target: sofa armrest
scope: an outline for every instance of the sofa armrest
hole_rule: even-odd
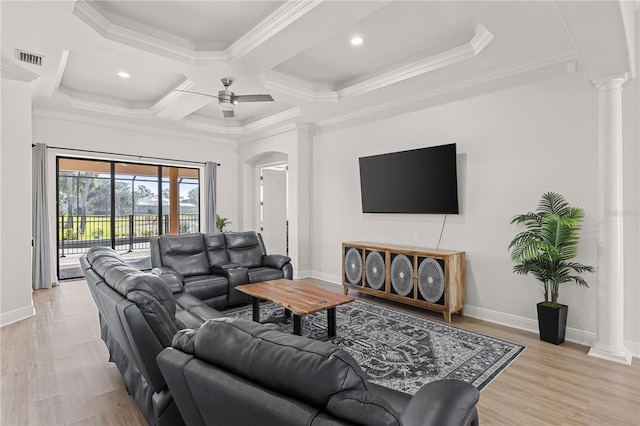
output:
[[[227,269],[218,269],[212,267],[212,274],[219,275],[226,277],[228,281],[228,306],[232,306],[246,304],[249,302],[249,296],[235,289],[236,286],[249,283],[248,269],[244,267],[235,267]]]
[[[478,425],[477,411],[475,407],[479,399],[479,391],[471,385],[459,380],[441,380],[425,384],[412,398],[401,415],[403,425],[410,426],[423,426],[432,425],[445,426]]]
[[[234,263],[228,262],[230,263],[224,263],[214,264],[210,265],[211,268],[213,273],[220,275],[222,275],[225,270],[242,267],[241,266],[240,264]]]
[[[278,269],[282,269],[286,264],[290,263],[291,259],[290,257],[284,255],[274,254],[269,255],[264,255],[262,259],[262,266],[269,267]]]
[[[151,273],[160,277],[169,287],[173,293],[180,293],[184,291],[183,280],[184,276],[171,268],[162,266],[163,267],[157,267],[152,269]]]

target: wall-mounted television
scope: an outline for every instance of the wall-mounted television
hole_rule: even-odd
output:
[[[406,213],[429,214],[459,214],[457,185],[456,144],[449,144],[359,158],[362,205],[362,213]]]

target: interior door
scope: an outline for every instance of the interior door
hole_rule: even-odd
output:
[[[279,168],[262,168],[262,196],[261,233],[268,253],[288,255],[287,236],[287,172],[285,167]]]

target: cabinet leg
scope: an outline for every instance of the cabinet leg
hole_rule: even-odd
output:
[[[349,290],[345,285],[343,289],[344,295],[347,295],[348,294],[348,290]]]
[[[464,316],[464,312],[462,307],[458,312],[459,316],[462,317]]]
[[[451,323],[452,322],[451,317],[451,313],[449,312],[443,312],[443,314],[444,318],[447,323]]]

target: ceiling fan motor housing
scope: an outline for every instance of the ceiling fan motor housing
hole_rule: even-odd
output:
[[[220,110],[227,111],[233,111],[235,106],[233,102],[233,98],[234,94],[228,90],[218,91],[218,99],[219,103],[218,106]]]

